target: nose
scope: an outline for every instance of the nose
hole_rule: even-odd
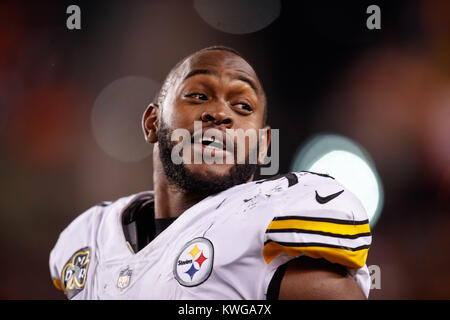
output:
[[[201,116],[201,120],[204,122],[212,122],[216,125],[223,125],[227,128],[231,128],[233,124],[233,120],[232,119],[223,109],[219,108],[210,108],[202,113]]]

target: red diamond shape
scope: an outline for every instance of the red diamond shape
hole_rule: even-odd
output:
[[[201,266],[205,260],[209,259],[207,258],[203,255],[203,251],[202,250],[201,255],[194,261],[197,262],[199,264],[199,268],[201,268]]]

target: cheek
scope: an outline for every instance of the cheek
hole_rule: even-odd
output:
[[[254,153],[253,156],[256,156],[256,154],[259,142],[259,136],[261,127],[256,125],[255,125],[254,121],[249,121],[243,119],[237,123],[233,127],[236,136],[234,140],[235,145],[236,149],[245,150],[245,155],[240,154],[236,152],[240,159],[244,155],[246,159],[250,154]],[[239,130],[236,129],[243,129]]]
[[[241,129],[245,132],[247,131],[252,132],[256,134],[258,134],[259,130],[261,127],[255,116],[246,116],[248,117],[243,117],[235,118],[234,121],[233,129],[238,130],[236,129]]]
[[[190,130],[190,131],[194,129],[194,122],[197,121],[201,121],[201,113],[199,109],[195,110],[191,107],[186,107],[180,106],[173,112],[172,119],[171,124],[172,122],[172,128],[184,128]]]
[[[194,127],[194,121],[200,121],[200,109],[195,110],[190,106],[184,106],[181,102],[174,99],[167,99],[162,112],[162,117],[164,122],[174,129],[178,129],[182,128],[190,130]]]

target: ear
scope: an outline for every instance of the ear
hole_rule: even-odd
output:
[[[158,140],[159,118],[159,106],[154,103],[150,103],[150,104],[145,111],[143,115],[142,122],[142,126],[145,139],[148,143],[156,143]]]
[[[259,138],[258,159],[258,164],[260,165],[264,164],[264,160],[267,155],[267,154],[271,140],[271,128],[270,126],[266,126],[260,130],[261,133]]]

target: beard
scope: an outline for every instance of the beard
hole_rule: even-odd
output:
[[[247,158],[244,164],[235,164],[226,175],[217,175],[206,177],[199,174],[192,173],[183,163],[179,164],[174,164],[171,158],[172,149],[176,143],[171,141],[172,130],[166,125],[164,121],[161,121],[158,137],[159,151],[160,160],[162,164],[164,172],[168,179],[170,184],[174,185],[180,191],[184,193],[192,193],[203,196],[208,196],[228,189],[236,185],[248,182],[255,173],[258,166],[257,164],[250,164]]]

